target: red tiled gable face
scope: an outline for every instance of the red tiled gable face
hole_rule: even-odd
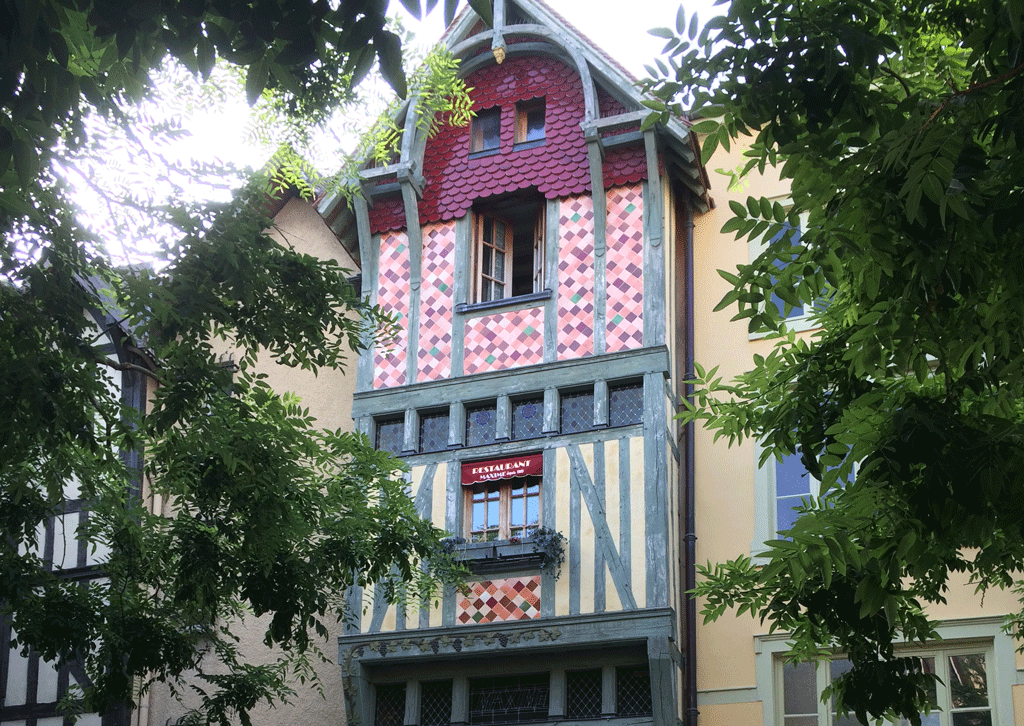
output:
[[[395,231],[403,229],[407,226],[404,209],[404,204],[400,194],[394,194],[373,199],[373,204],[369,209],[369,215],[371,234],[381,234],[391,231]]]
[[[455,219],[465,215],[475,200],[533,186],[549,199],[579,194],[590,189],[586,147],[581,126],[584,115],[584,102],[581,81],[574,71],[559,61],[549,58],[511,56],[503,64],[484,67],[466,78],[475,111],[501,106],[500,153],[469,159],[470,128],[442,127],[426,147],[423,166],[426,185],[420,205],[421,223]],[[518,151],[513,149],[515,106],[517,102],[534,98],[545,98],[545,140],[543,145]]]
[[[534,186],[548,199],[569,197],[590,191],[590,175],[581,123],[584,117],[584,100],[580,78],[573,69],[556,60],[542,56],[510,56],[502,65],[488,65],[466,78],[475,112],[499,106],[502,112],[499,153],[470,159],[470,127],[451,127],[443,124],[426,146],[423,164],[426,185],[419,206],[421,224],[457,219],[465,215],[476,200]],[[604,179],[606,188],[638,182],[646,177],[646,159],[642,145],[609,149],[605,154]],[[536,98],[545,99],[545,142],[539,147],[514,150],[515,103]],[[404,210],[400,195],[376,200],[370,210],[371,232],[382,233],[406,228]],[[597,97],[601,117],[627,112],[624,106],[602,89]]]

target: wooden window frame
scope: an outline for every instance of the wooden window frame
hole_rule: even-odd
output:
[[[513,283],[526,272],[514,264],[515,244],[515,223],[508,218],[482,211],[474,213],[472,256],[473,283],[472,288],[472,302],[477,303],[511,299],[522,295],[513,295]],[[546,238],[545,206],[542,202],[534,220],[532,236],[531,269],[532,286],[529,294],[542,292],[545,288]]]
[[[484,154],[497,152],[500,148],[501,140],[501,106],[478,111],[471,120],[470,149],[470,154]],[[496,126],[493,137],[494,141],[493,145],[484,145],[490,137],[484,133],[489,130],[492,123]]]
[[[534,475],[478,483],[464,488],[464,537],[471,542],[479,542],[509,540],[514,536],[521,537],[526,534],[526,530],[542,526],[542,504],[543,490],[541,477]],[[537,524],[516,525],[514,535],[511,521],[516,499],[523,508],[523,521],[526,522],[527,502],[534,495],[537,500]],[[484,503],[484,527],[479,530],[474,530],[473,507],[478,502]],[[496,528],[487,519],[488,508],[485,503],[497,500],[499,519]],[[537,487],[537,494],[530,494],[528,490],[533,486]],[[512,490],[518,490],[523,493],[516,497]],[[488,533],[496,531],[496,536],[489,538]]]
[[[546,137],[546,107],[544,98],[539,98],[517,103],[515,108],[514,141],[515,145],[530,144],[542,144]],[[537,112],[541,114],[542,120],[539,135],[535,134],[531,138],[529,121],[531,116]]]

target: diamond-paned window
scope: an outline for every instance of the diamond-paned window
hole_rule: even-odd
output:
[[[550,685],[550,678],[547,673],[473,679],[469,680],[469,724],[523,723],[548,720]]]
[[[395,416],[376,420],[375,449],[386,451],[398,455],[402,453],[404,442],[404,416]]]
[[[382,684],[376,686],[375,717],[374,726],[404,726],[405,718],[405,683],[399,684]]]
[[[533,398],[516,400],[512,402],[512,440],[519,440],[530,439],[540,437],[543,432],[543,421],[544,401],[542,396]]]
[[[643,413],[643,382],[631,382],[609,386],[609,425],[613,427],[641,423]]]
[[[617,712],[619,717],[653,715],[649,668],[646,664],[637,666],[621,666],[616,669],[616,696]]]
[[[593,429],[594,413],[594,396],[592,390],[571,392],[562,392],[560,398],[560,429],[562,434],[586,431]]]
[[[420,452],[429,452],[442,451],[447,448],[449,429],[449,415],[447,411],[420,414],[419,447]]]
[[[495,442],[496,418],[496,402],[490,402],[486,404],[466,408],[466,445],[471,446],[489,444]]]
[[[566,671],[566,716],[572,719],[593,718],[601,716],[602,710],[602,672],[600,668],[580,671]]]
[[[452,680],[441,680],[443,681],[425,682],[421,683],[421,695],[420,726],[447,726],[451,720],[453,684]]]

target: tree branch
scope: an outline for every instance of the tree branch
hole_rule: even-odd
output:
[[[1013,69],[995,78],[978,84],[972,85],[964,89],[955,91],[947,96],[944,101],[940,104],[921,128],[922,131],[938,116],[951,101],[958,97],[970,94],[977,91],[996,85],[1011,78],[1024,70],[1024,62]]]
[[[156,373],[144,367],[129,363],[121,363],[113,361],[108,358],[96,358],[97,362],[119,371],[131,371],[140,373],[149,377],[162,385],[163,381]]]

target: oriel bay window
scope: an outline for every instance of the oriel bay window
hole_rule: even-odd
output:
[[[524,537],[541,524],[540,515],[541,477],[544,457],[540,453],[509,458],[462,464],[462,481],[465,503],[464,536],[471,541],[490,541]]]

